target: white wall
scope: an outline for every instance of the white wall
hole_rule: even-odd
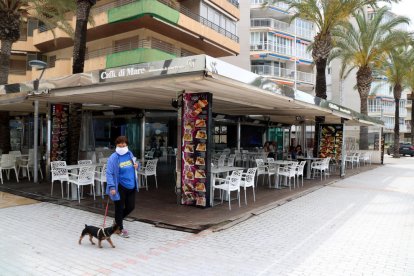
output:
[[[222,57],[221,60],[250,71],[250,0],[240,0],[239,2],[240,16],[240,20],[237,24],[237,35],[239,36],[240,50],[240,54],[237,56]]]

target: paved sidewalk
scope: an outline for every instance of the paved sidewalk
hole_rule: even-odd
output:
[[[112,249],[106,241],[102,250],[94,246],[85,238],[82,245],[76,244],[85,223],[96,225],[102,224],[103,216],[49,203],[41,203],[0,209],[1,224],[0,233],[0,275],[178,275],[182,274],[215,275],[414,275],[414,158],[405,157],[397,160],[387,158],[388,165],[348,178],[280,206],[227,229],[218,232],[204,231],[198,234],[192,234],[164,229],[138,222],[126,222],[126,227],[130,232],[131,238],[123,239],[117,236],[112,239],[117,248]]]

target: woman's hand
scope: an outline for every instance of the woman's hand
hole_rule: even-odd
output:
[[[138,167],[138,163],[134,163],[134,167],[137,171]]]
[[[111,189],[110,193],[112,196],[116,195],[116,190],[115,189]]]

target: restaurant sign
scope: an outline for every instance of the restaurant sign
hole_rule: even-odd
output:
[[[107,82],[127,80],[146,78],[154,76],[172,75],[175,74],[191,72],[199,70],[203,71],[205,67],[205,56],[192,56],[178,59],[165,60],[148,63],[143,63],[102,70],[99,71],[99,82]]]
[[[211,151],[211,141],[212,137],[211,133],[212,93],[183,93],[182,118],[182,171],[181,178],[182,196],[181,203],[185,205],[191,205],[205,207],[210,206],[210,191],[211,185],[210,181],[211,159],[210,153]]]

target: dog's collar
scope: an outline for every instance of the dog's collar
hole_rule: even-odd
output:
[[[98,230],[98,235],[99,237],[99,233],[101,230],[103,234],[106,238],[107,236],[103,227]]]

